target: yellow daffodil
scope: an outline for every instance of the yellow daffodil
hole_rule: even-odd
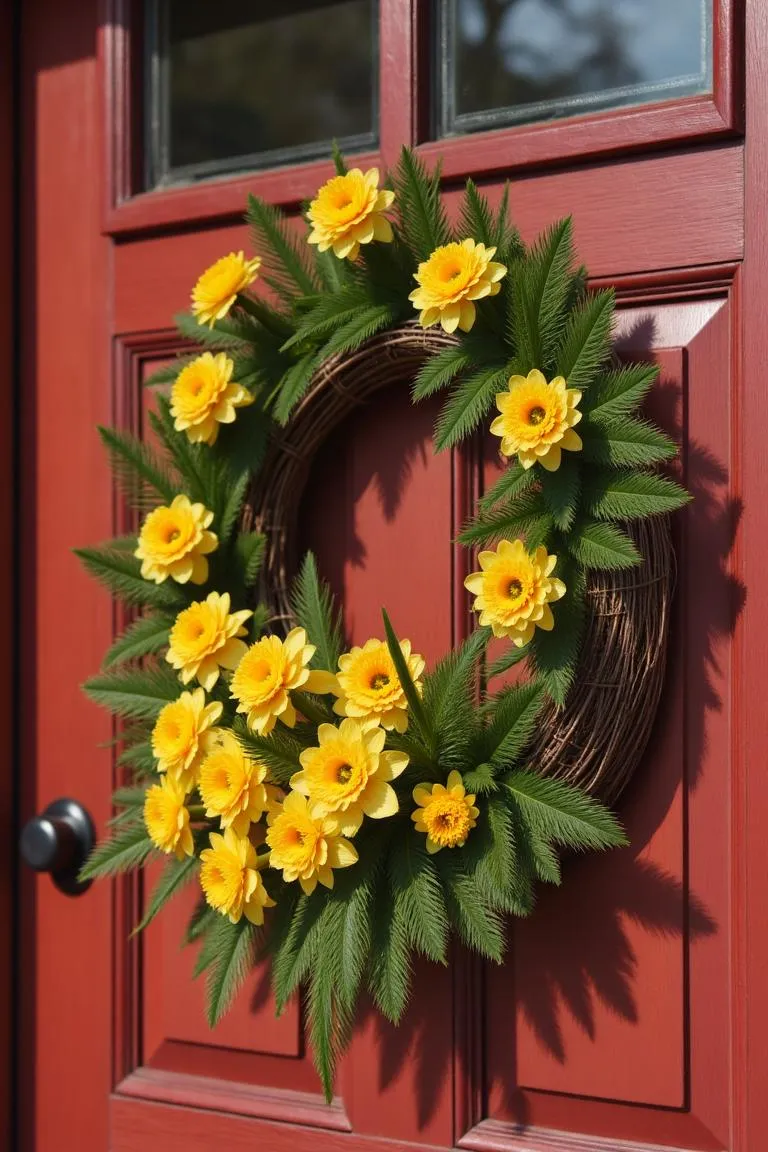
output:
[[[208,529],[214,515],[200,503],[191,503],[186,495],[178,495],[170,506],[158,507],[148,514],[142,526],[134,556],[141,560],[141,576],[160,584],[170,577],[180,583],[204,584],[208,577],[208,561],[206,557],[218,547],[218,537]]]
[[[206,755],[200,765],[198,783],[200,794],[206,809],[206,816],[220,819],[222,828],[231,827],[239,837],[247,835],[250,825],[260,820],[268,806],[267,796],[264,784],[267,773],[266,767],[247,756],[239,742],[231,732],[221,731],[218,735],[217,743]]]
[[[256,279],[261,262],[259,256],[246,261],[243,250],[221,258],[201,274],[192,291],[192,311],[200,324],[208,324],[212,328],[215,322],[225,317],[237,299],[238,294],[242,292]]]
[[[554,627],[554,619],[549,605],[563,596],[566,590],[564,583],[552,575],[557,562],[556,555],[548,555],[545,546],[540,546],[530,555],[520,539],[513,542],[502,540],[496,551],[483,551],[478,555],[481,571],[473,573],[465,579],[465,586],[475,597],[473,608],[480,613],[479,621],[482,626],[490,625],[496,637],[510,637],[516,646],[521,647],[532,639],[536,627],[549,631]]]
[[[445,847],[452,848],[463,847],[471,830],[475,827],[479,811],[474,805],[476,796],[466,793],[461,776],[456,770],[449,774],[446,787],[438,783],[432,785],[426,784],[418,785],[413,791],[413,798],[418,807],[411,815],[416,830],[426,834],[426,846],[428,853],[433,854]]]
[[[178,699],[164,706],[159,714],[151,736],[152,751],[158,762],[158,771],[167,774],[169,778],[186,792],[190,791],[196,781],[197,773],[202,756],[207,752],[216,738],[212,728],[220,717],[223,709],[221,702],[205,703],[205,695],[202,687],[190,692],[183,692]]]
[[[370,638],[363,647],[354,647],[340,658],[337,677],[321,676],[318,691],[332,692],[338,697],[333,710],[339,715],[358,719],[371,718],[377,720],[385,729],[403,732],[407,729],[407,700],[386,643]],[[399,643],[411,676],[420,691],[420,679],[426,663],[422,656],[411,652],[411,642],[406,639]]]
[[[580,451],[583,443],[573,428],[583,417],[577,406],[583,395],[578,389],[567,389],[565,379],[560,375],[548,383],[542,372],[534,369],[525,377],[516,374],[510,377],[508,391],[495,396],[500,414],[491,424],[490,431],[501,438],[501,452],[507,456],[517,455],[522,468],[528,469],[538,462],[548,471],[555,471],[560,467],[562,450]]]
[[[496,249],[466,238],[462,243],[453,243],[437,248],[426,261],[420,263],[415,278],[419,286],[408,296],[420,314],[420,325],[426,328],[439,322],[447,333],[453,333],[457,327],[466,332],[470,331],[476,319],[475,301],[488,296],[496,296],[500,290],[500,280],[506,275],[507,269],[503,264],[493,261]]]
[[[182,787],[174,780],[167,777],[160,783],[150,786],[146,793],[144,807],[144,822],[149,836],[157,848],[167,854],[173,853],[179,861],[194,854],[194,846],[190,823],[189,812],[185,804],[185,793]]]
[[[264,924],[264,908],[275,906],[275,901],[270,898],[264,885],[259,871],[256,851],[247,838],[238,837],[230,826],[223,835],[210,833],[210,847],[201,852],[200,881],[207,903],[234,923],[239,922],[243,915],[254,925]]]
[[[308,644],[305,629],[295,627],[283,641],[273,635],[262,638],[248,649],[236,668],[231,684],[231,694],[238,702],[237,712],[246,713],[248,727],[262,736],[272,731],[278,718],[289,728],[296,724],[296,712],[289,694],[293,690],[302,688],[308,692],[325,690],[325,678],[310,671],[308,665],[316,650],[313,645]]]
[[[398,811],[398,800],[390,781],[400,775],[408,765],[408,755],[394,751],[384,751],[385,733],[374,720],[360,721],[347,718],[338,727],[322,723],[318,729],[318,747],[307,748],[299,755],[302,771],[291,777],[291,787],[310,799],[319,813],[336,815],[340,832],[348,836],[355,835],[364,817],[381,818],[393,815]]]
[[[393,237],[391,223],[382,215],[394,202],[394,192],[386,190],[379,191],[379,170],[374,168],[364,173],[355,167],[345,174],[336,176],[323,185],[310,205],[308,215],[312,230],[308,237],[308,243],[317,245],[320,253],[331,249],[338,258],[356,259],[361,245],[374,241],[391,242]]]
[[[171,395],[171,413],[176,431],[185,431],[189,440],[194,443],[200,442],[212,445],[216,442],[221,424],[234,423],[236,416],[235,409],[254,403],[254,396],[240,384],[231,381],[234,365],[233,361],[224,353],[214,355],[206,351],[181,370],[173,385]]]
[[[333,869],[350,866],[357,861],[358,855],[350,841],[340,835],[337,822],[331,817],[324,815],[299,792],[292,791],[287,796],[279,812],[270,814],[267,841],[270,851],[270,866],[282,870],[285,882],[299,881],[303,891],[308,895],[313,892],[318,882],[328,888],[332,888],[334,883]]]
[[[185,685],[196,677],[206,691],[210,691],[218,680],[221,668],[233,670],[248,650],[241,637],[247,634],[245,623],[253,615],[249,609],[230,613],[230,595],[213,592],[203,601],[194,603],[179,613],[171,630],[166,660],[179,672],[181,680]]]

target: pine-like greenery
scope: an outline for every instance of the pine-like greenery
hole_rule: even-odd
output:
[[[582,792],[533,772],[527,756],[546,697],[562,705],[575,678],[585,623],[588,572],[625,568],[641,561],[626,524],[681,508],[688,494],[656,467],[676,454],[675,444],[643,416],[642,404],[658,373],[652,364],[619,365],[610,352],[615,300],[612,291],[587,292],[585,270],[577,265],[571,219],[554,224],[527,250],[510,220],[507,189],[497,207],[469,180],[454,223],[444,209],[439,170],[430,171],[406,149],[392,176],[394,243],[364,245],[354,265],[304,244],[298,225],[265,202],[250,196],[247,217],[272,303],[249,292],[211,329],[185,314],[176,319],[190,352],[153,375],[148,384],[170,386],[197,350],[224,351],[235,361],[235,376],[255,397],[220,434],[215,445],[195,444],[175,428],[169,396],[156,392],[150,418],[154,448],[119,430],[100,429],[121,494],[137,518],[181,492],[212,511],[218,542],[205,586],[143,580],[134,535],[77,551],[88,572],[136,613],[111,645],[100,672],[84,685],[89,696],[117,716],[116,763],[120,776],[109,838],[96,847],[82,877],[112,876],[139,868],[157,853],[143,825],[144,790],[159,779],[150,737],[157,715],[183,689],[164,657],[178,611],[213,591],[230,593],[233,610],[252,609],[248,642],[280,626],[256,597],[266,537],[241,525],[243,501],[276,433],[289,423],[323,362],[358,348],[376,334],[415,317],[409,298],[418,266],[440,245],[470,237],[490,247],[508,270],[497,296],[478,301],[474,328],[422,364],[412,384],[415,403],[440,392],[444,403],[435,428],[435,449],[453,449],[488,423],[510,375],[537,369],[580,390],[582,453],[566,452],[556,473],[508,462],[458,537],[469,548],[521,536],[530,550],[541,544],[556,555],[567,594],[552,607],[556,625],[519,650],[511,645],[486,667],[489,630],[480,627],[414,684],[394,625],[383,611],[383,633],[408,703],[408,730],[387,732],[386,747],[408,755],[408,767],[393,782],[400,810],[387,820],[365,820],[355,839],[359,861],[307,896],[275,872],[262,873],[273,900],[264,933],[243,918],[235,925],[199,900],[185,939],[199,949],[194,971],[205,976],[210,1024],[229,1008],[254,961],[268,956],[279,1009],[303,987],[310,1041],[326,1095],[332,1096],[335,1065],[349,1038],[360,996],[367,995],[389,1020],[399,1022],[408,1005],[414,956],[448,964],[452,937],[494,963],[503,960],[506,916],[532,913],[538,884],[561,882],[561,850],[600,850],[625,843],[614,816]],[[329,698],[293,692],[300,722],[259,736],[236,714],[224,675],[210,695],[224,705],[220,724],[232,730],[248,755],[265,766],[271,783],[287,790],[305,749],[317,745],[317,725],[337,722]],[[415,785],[444,784],[451,770],[459,772],[480,813],[464,847],[430,855],[410,819]],[[343,623],[310,553],[300,566],[290,595],[293,618],[316,648],[310,666],[335,673],[344,645]],[[168,857],[136,930],[146,927],[187,883],[195,879],[212,824],[196,791],[190,797],[196,854],[183,860]],[[522,660],[527,663],[527,680],[492,692],[488,686]]]

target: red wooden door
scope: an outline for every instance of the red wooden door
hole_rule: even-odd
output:
[[[768,1128],[764,1075],[768,1024],[761,831],[768,809],[762,750],[768,745],[760,663],[768,620],[763,599],[766,393],[759,372],[766,361],[764,160],[768,149],[768,98],[761,69],[768,50],[768,16],[761,5],[714,0],[712,90],[707,94],[429,143],[430,5],[419,0],[380,0],[380,163],[392,163],[402,143],[420,143],[427,159],[444,152],[447,189],[472,174],[495,196],[509,174],[514,215],[526,239],[557,217],[573,213],[578,249],[596,282],[616,285],[621,308],[620,345],[662,365],[655,414],[680,438],[684,476],[696,499],[678,528],[678,592],[668,681],[651,748],[621,807],[632,845],[615,856],[568,863],[562,888],[543,897],[534,919],[513,929],[506,966],[489,972],[457,951],[450,970],[419,969],[412,1011],[400,1032],[365,1014],[339,1075],[335,1102],[325,1106],[307,1054],[298,1005],[275,1021],[264,976],[258,972],[219,1031],[208,1032],[189,954],[179,953],[184,898],[138,942],[127,939],[142,895],[131,884],[99,885],[75,901],[27,875],[22,886],[21,1131],[24,1148],[159,1152],[168,1148],[393,1149],[409,1145],[542,1152],[619,1148],[760,1151]],[[77,688],[97,666],[114,630],[111,604],[80,571],[69,549],[113,534],[121,512],[93,429],[98,421],[143,429],[142,378],[179,347],[171,323],[203,266],[249,242],[240,220],[247,189],[294,209],[327,176],[328,164],[311,162],[141,194],[134,162],[142,137],[134,100],[142,31],[136,4],[29,0],[22,7],[22,458],[22,808],[27,817],[58,795],[74,794],[102,826],[108,817],[112,765],[108,722]],[[430,407],[412,411],[403,391],[380,394],[319,455],[304,508],[303,532],[344,601],[354,641],[376,632],[381,600],[429,660],[458,640],[467,620],[451,533],[485,476],[481,449],[433,457]]]

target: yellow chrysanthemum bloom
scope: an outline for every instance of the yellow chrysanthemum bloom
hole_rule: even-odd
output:
[[[357,719],[372,718],[382,724],[385,729],[405,732],[408,723],[406,698],[387,645],[376,639],[369,639],[363,647],[355,647],[339,659],[339,671],[336,677],[323,676],[319,691],[332,692],[338,697],[333,709],[337,714]],[[411,652],[411,642],[406,639],[399,643],[411,676],[420,691],[420,679],[426,663],[422,656]]]
[[[247,756],[239,742],[231,732],[220,731],[215,745],[203,759],[199,769],[198,784],[201,797],[206,809],[206,816],[220,819],[222,828],[231,827],[237,836],[246,836],[251,824],[260,820],[269,805],[264,783],[267,773],[266,767]]]
[[[338,727],[322,723],[318,729],[318,747],[306,748],[299,757],[303,770],[291,777],[291,787],[310,799],[319,813],[336,815],[339,829],[346,836],[355,835],[364,817],[381,818],[393,815],[398,811],[398,800],[390,781],[400,775],[408,765],[408,755],[394,751],[384,751],[385,733],[375,721],[359,721],[347,718]]]
[[[320,253],[331,249],[338,258],[356,259],[361,245],[374,241],[391,242],[393,237],[391,223],[382,215],[394,202],[394,191],[378,190],[379,172],[375,167],[364,173],[356,167],[343,175],[337,175],[322,186],[309,207],[308,217],[312,227],[307,242],[317,245]]]
[[[539,370],[533,368],[526,377],[514,375],[510,378],[508,391],[495,397],[500,414],[491,424],[490,431],[501,438],[501,452],[507,456],[517,455],[523,468],[528,469],[538,462],[548,471],[555,471],[560,467],[562,450],[579,451],[582,447],[582,440],[573,428],[583,417],[577,406],[583,396],[580,390],[567,388],[565,378],[559,375],[549,383]]]
[[[200,881],[207,903],[234,923],[239,922],[243,915],[254,925],[264,924],[264,908],[275,906],[275,901],[270,898],[258,870],[258,863],[256,851],[247,838],[239,838],[231,827],[224,834],[210,833],[210,848],[201,852]]]
[[[186,495],[178,495],[170,506],[158,507],[148,514],[142,526],[134,556],[141,560],[141,576],[160,584],[170,577],[180,583],[204,584],[208,577],[208,561],[206,557],[218,547],[218,537],[208,529],[214,514],[199,503],[191,503]]]
[[[216,442],[221,424],[234,423],[236,416],[236,408],[252,404],[255,398],[245,387],[231,380],[235,364],[226,354],[205,352],[181,370],[173,385],[171,395],[171,414],[174,418],[176,431],[186,431],[189,440],[194,443],[202,442],[212,446]]]
[[[548,555],[545,546],[540,546],[530,555],[521,539],[513,542],[502,540],[496,551],[483,551],[478,555],[481,571],[473,573],[465,579],[465,586],[475,597],[473,608],[480,613],[479,621],[482,626],[490,625],[496,637],[510,637],[516,646],[521,647],[532,639],[536,626],[549,632],[555,624],[549,604],[561,598],[567,589],[562,581],[552,576],[557,560],[556,555]]]
[[[413,791],[413,798],[418,807],[411,815],[416,830],[426,834],[426,846],[428,853],[433,854],[445,847],[452,848],[463,847],[471,830],[475,827],[479,811],[474,805],[476,795],[466,794],[461,775],[455,770],[448,775],[447,787],[438,783],[433,785],[426,784],[418,785]]]
[[[453,333],[457,327],[467,333],[472,327],[477,316],[474,301],[489,296],[495,296],[500,290],[500,281],[508,272],[504,265],[493,260],[496,249],[470,239],[438,247],[425,262],[420,263],[415,278],[419,286],[408,296],[420,313],[420,325],[425,328],[439,322],[447,333]]]
[[[157,848],[167,854],[174,853],[179,861],[194,854],[194,846],[190,823],[189,812],[185,805],[185,792],[175,780],[165,777],[162,782],[149,787],[146,793],[144,807],[144,822],[149,836]]]
[[[164,706],[159,714],[151,736],[152,751],[158,762],[158,771],[164,773],[186,792],[190,791],[196,781],[198,767],[203,756],[210,748],[215,738],[213,728],[221,715],[224,706],[219,702],[205,703],[205,693],[201,687],[191,692],[183,692],[178,699]]]
[[[201,274],[192,291],[192,311],[200,324],[208,323],[211,328],[216,321],[225,317],[235,302],[238,294],[242,292],[256,279],[262,261],[258,256],[246,261],[243,250],[221,258]]]
[[[246,713],[248,727],[262,736],[272,732],[278,718],[289,728],[296,724],[296,712],[289,695],[290,691],[302,688],[306,691],[325,691],[325,678],[309,670],[308,665],[317,649],[308,643],[304,628],[294,628],[283,641],[273,635],[264,637],[249,647],[237,667],[231,683],[231,696],[238,701],[237,712]]]
[[[286,798],[280,812],[270,815],[267,842],[270,849],[270,866],[282,870],[285,882],[299,881],[303,891],[308,895],[313,892],[318,882],[330,889],[334,883],[333,869],[350,866],[358,860],[358,854],[351,842],[340,835],[337,822],[331,817],[323,815],[300,792],[292,791]]]
[[[213,592],[203,601],[194,603],[179,613],[171,630],[166,660],[179,672],[181,680],[185,685],[196,677],[205,690],[209,692],[218,680],[222,667],[233,671],[247,651],[247,645],[239,638],[247,634],[245,623],[253,614],[249,609],[230,613],[230,595]]]

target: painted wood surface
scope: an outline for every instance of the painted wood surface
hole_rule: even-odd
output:
[[[622,808],[633,845],[614,857],[568,861],[562,890],[544,895],[536,919],[513,929],[507,965],[489,972],[456,949],[450,969],[418,965],[413,1008],[399,1033],[365,1011],[330,1109],[321,1102],[297,1007],[276,1023],[259,973],[220,1033],[209,1034],[200,1019],[200,994],[176,945],[183,907],[155,925],[142,946],[126,941],[140,899],[136,885],[99,886],[77,902],[26,876],[22,892],[23,963],[21,1053],[23,1148],[50,1152],[66,1143],[84,1152],[255,1147],[323,1152],[463,1147],[483,1152],[655,1152],[675,1148],[762,1152],[768,1116],[761,1076],[768,1065],[762,831],[768,804],[762,760],[768,740],[760,677],[767,617],[759,592],[765,558],[764,343],[768,15],[747,5],[747,143],[741,144],[741,3],[720,3],[716,93],[708,100],[450,142],[446,147],[450,179],[477,174],[494,198],[509,171],[514,214],[527,239],[558,215],[573,213],[577,242],[596,279],[618,286],[625,348],[660,359],[664,382],[653,404],[683,445],[682,467],[697,499],[678,525],[678,590],[670,671],[655,738]],[[122,517],[92,425],[110,420],[141,429],[143,376],[178,347],[168,323],[202,266],[246,240],[239,218],[246,188],[291,205],[313,190],[328,168],[317,165],[125,200],[130,188],[130,4],[24,2],[22,463],[23,814],[68,791],[87,804],[102,828],[110,810],[109,724],[77,687],[98,665],[114,627],[111,603],[78,569],[69,548],[107,537]],[[433,409],[409,409],[407,382],[397,381],[339,430],[319,454],[303,508],[301,532],[346,604],[354,639],[377,633],[380,602],[430,660],[467,630],[461,556],[450,539],[487,475],[481,444],[435,459],[428,444]],[[425,4],[383,0],[382,153],[391,161],[401,143],[423,139]]]

